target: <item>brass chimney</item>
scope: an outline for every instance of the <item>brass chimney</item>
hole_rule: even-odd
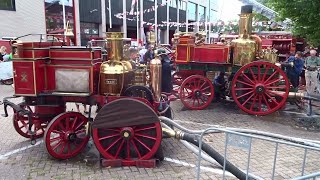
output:
[[[258,49],[258,44],[255,39],[255,38],[252,37],[252,5],[246,5],[241,7],[241,11],[239,23],[239,39],[233,40],[231,44],[233,49],[233,64],[235,65],[242,66],[252,62],[256,59],[256,55],[259,48]]]
[[[123,59],[123,33],[121,32],[107,32],[106,35],[106,37],[108,45],[109,50],[108,55],[108,60],[118,60],[118,61]]]

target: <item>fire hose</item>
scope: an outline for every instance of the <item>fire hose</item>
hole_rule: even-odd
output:
[[[227,130],[243,133],[248,133],[258,135],[260,135],[272,138],[281,139],[287,141],[296,143],[312,147],[320,148],[320,142],[318,141],[313,141],[305,139],[297,138],[290,137],[277,134],[263,132],[261,131],[252,130],[235,128],[224,128]],[[162,116],[158,118],[163,122],[169,124],[181,130],[190,134],[200,134],[204,131],[202,130],[191,130],[184,127],[180,125],[168,118]],[[208,133],[219,133],[219,131],[213,130],[212,131],[208,131]],[[223,128],[225,127],[213,125],[215,126],[212,126],[210,127]]]

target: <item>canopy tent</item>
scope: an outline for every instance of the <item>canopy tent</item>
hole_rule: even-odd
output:
[[[238,0],[240,1],[244,4],[248,5],[252,5],[253,6],[253,10],[265,16],[271,20],[274,20],[277,14],[278,13],[273,10],[256,1],[257,0]]]

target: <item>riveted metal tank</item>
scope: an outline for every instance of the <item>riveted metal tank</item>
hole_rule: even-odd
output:
[[[259,50],[258,44],[255,37],[251,36],[252,32],[252,7],[251,5],[241,6],[241,11],[239,25],[239,39],[236,39],[231,42],[231,45],[233,49],[233,64],[235,65],[242,66],[252,62],[256,59],[256,56]]]

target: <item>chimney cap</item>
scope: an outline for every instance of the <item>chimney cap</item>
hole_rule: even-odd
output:
[[[241,7],[241,13],[244,14],[251,14],[253,10],[253,6],[251,5],[245,5]]]

